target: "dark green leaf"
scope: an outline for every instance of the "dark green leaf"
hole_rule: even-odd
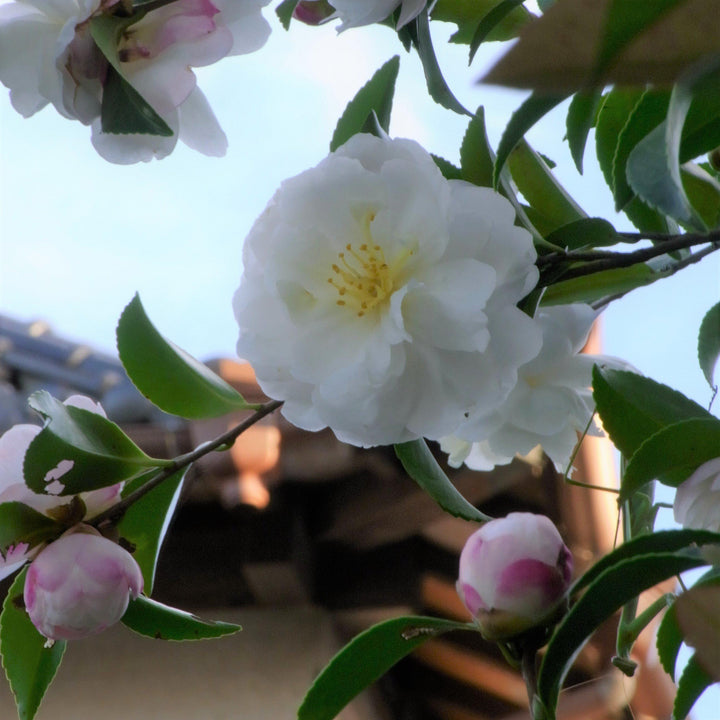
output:
[[[637,449],[627,466],[622,481],[620,500],[626,500],[636,491],[648,482],[657,479],[664,484],[676,487],[702,464],[720,455],[720,421],[712,417],[686,420],[664,427],[644,441]]]
[[[713,230],[717,228],[720,223],[720,183],[715,177],[693,162],[687,162],[681,168],[681,179],[684,190],[691,206],[708,229]]]
[[[524,0],[501,0],[482,18],[477,26],[470,42],[469,61],[471,63],[480,45],[491,37],[493,32],[506,18],[524,2]],[[459,36],[463,26],[458,33]]]
[[[616,210],[624,208],[633,197],[634,193],[627,180],[626,169],[628,158],[635,146],[662,122],[667,114],[670,98],[670,92],[666,90],[649,89],[644,92],[630,112],[626,122],[617,138],[617,143],[612,161],[612,187]]]
[[[703,75],[697,83],[692,87],[692,102],[685,121],[680,149],[680,161],[684,162],[710,152],[720,144],[720,73],[716,70]]]
[[[25,542],[31,548],[61,533],[63,527],[48,517],[23,503],[14,501],[0,503],[0,552],[4,555],[9,548]]]
[[[702,558],[671,553],[656,553],[649,555],[640,555],[618,563],[604,571],[587,587],[586,591],[570,610],[553,634],[540,667],[538,679],[538,694],[542,703],[554,714],[561,685],[566,675],[584,644],[600,625],[624,605],[642,592],[675,575],[707,563]]]
[[[413,41],[422,64],[430,97],[438,104],[456,113],[471,116],[473,116],[456,98],[446,83],[436,57],[431,38],[427,11],[423,10],[407,27],[414,31]]]
[[[464,179],[462,170],[447,160],[434,154],[430,154],[433,160],[445,178],[449,180],[459,180]]]
[[[208,368],[159,333],[148,318],[137,294],[121,314],[117,329],[117,345],[120,358],[127,373],[134,384],[149,400],[166,412],[192,419],[215,417],[231,412],[255,407],[247,404],[238,392]]]
[[[478,510],[465,499],[456,489],[435,459],[423,439],[417,440],[395,445],[395,451],[403,466],[408,473],[437,503],[445,511],[456,517],[460,517],[466,520],[484,523],[492,519]]]
[[[142,570],[144,581],[144,592],[150,596],[154,585],[155,572],[160,549],[176,507],[181,491],[183,480],[188,467],[172,475],[129,507],[118,524],[118,533],[134,546],[133,556]],[[143,477],[129,483],[124,489],[123,496],[128,496],[150,478]]]
[[[513,114],[503,133],[498,147],[493,176],[493,186],[497,187],[499,183],[499,174],[511,154],[526,133],[530,129],[543,117],[566,98],[568,94],[553,94],[553,95],[533,93]]]
[[[698,342],[698,358],[700,366],[707,381],[711,388],[715,389],[714,372],[720,352],[720,302],[709,310],[704,317],[700,327]]]
[[[103,89],[101,113],[102,132],[122,134],[139,133],[168,137],[173,135],[172,129],[142,97],[123,76],[122,67],[118,54],[118,42],[123,31],[130,25],[140,19],[142,15],[129,18],[100,14],[91,18],[89,27],[91,35],[100,50],[108,61],[109,65]]]
[[[546,236],[547,241],[559,247],[569,251],[614,245],[622,241],[612,224],[602,218],[585,218],[573,221],[558,228]]]
[[[140,596],[130,602],[126,612],[122,618],[122,623],[138,634],[156,639],[179,641],[211,639],[239,632],[242,628],[238,625],[229,623],[203,620],[196,616],[187,612],[167,606],[144,596]]]
[[[109,486],[138,474],[147,468],[166,465],[168,461],[150,458],[131,441],[118,426],[97,413],[71,406],[66,406],[45,391],[38,391],[29,398],[29,405],[48,419],[46,425],[32,441],[26,453],[24,463],[24,474],[27,485],[37,493],[46,493],[49,486],[54,494],[72,495]],[[58,485],[51,485],[57,479]]]
[[[469,123],[460,148],[460,157],[463,179],[476,185],[487,187],[493,187],[493,175],[494,155],[488,141],[486,132],[484,110],[481,105]]]
[[[666,611],[658,627],[656,641],[656,645],[660,662],[664,670],[674,679],[676,670],[677,658],[683,642],[683,637],[682,632],[678,624],[674,605],[672,605]]]
[[[588,135],[595,123],[597,111],[602,98],[601,91],[579,92],[574,95],[569,105],[566,123],[567,137],[572,157],[579,173],[583,173],[583,158]]]
[[[696,655],[692,655],[678,681],[678,686],[673,709],[672,720],[686,720],[693,706],[705,690],[716,681],[699,665]]]
[[[710,544],[720,543],[720,534],[705,530],[680,529],[682,530],[666,530],[643,534],[626,541],[610,553],[604,556],[585,572],[581,577],[576,580],[571,589],[570,594],[574,595],[595,581],[602,573],[620,562],[639,556],[660,553],[676,552],[695,545],[699,546]]]
[[[5,600],[0,618],[0,652],[2,656],[2,663],[14,696],[20,720],[33,720],[45,694],[54,677],[61,662],[66,646],[66,641],[57,641],[50,647],[45,647],[46,639],[36,630],[23,607],[23,589],[27,570],[25,569],[16,578],[11,587]]]
[[[376,625],[357,636],[334,657],[314,682],[298,711],[298,720],[332,720],[359,693],[374,682],[405,656],[431,638],[452,630],[477,630],[474,626],[438,618],[409,616],[393,619]]]
[[[288,30],[292,19],[295,8],[299,1],[300,0],[284,0],[275,9],[276,14],[282,26],[286,30]]]
[[[606,369],[602,369],[596,366],[593,371],[593,395],[604,428],[618,449],[627,457],[631,457],[644,441],[666,426],[693,418],[712,418],[704,408],[667,386],[631,372]]]
[[[368,119],[374,110],[383,129],[388,133],[396,80],[398,75],[400,60],[399,56],[394,56],[377,71],[373,76],[358,92],[346,107],[336,126],[330,145],[330,150],[334,151],[346,142],[354,135],[362,131]]]
[[[496,7],[502,4],[502,0],[438,0],[432,11],[432,20],[437,21],[452,22],[458,26],[458,30],[450,37],[450,42],[461,44],[470,44],[474,37],[475,29]],[[523,7],[514,7],[498,21],[494,21],[486,40],[491,41],[509,40],[515,37],[521,29],[533,16],[530,12]]]

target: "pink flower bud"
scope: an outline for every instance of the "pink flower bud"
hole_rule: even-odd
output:
[[[41,634],[51,640],[78,638],[101,632],[118,621],[126,611],[130,597],[136,598],[143,590],[143,578],[140,568],[129,553],[88,526],[77,526],[40,552],[30,565],[24,587],[24,600],[30,619]]]
[[[469,538],[460,556],[459,579],[457,585],[458,593],[487,639],[495,641],[514,637],[536,626],[552,622],[562,607],[570,583],[572,571],[572,557],[552,522],[546,517],[529,513],[511,513],[507,517],[494,520],[485,524]]]
[[[329,19],[335,14],[335,10],[327,0],[300,0],[293,11],[293,17],[297,20],[311,26],[319,25]]]

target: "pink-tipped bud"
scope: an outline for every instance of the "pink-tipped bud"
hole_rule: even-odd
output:
[[[546,517],[529,513],[511,513],[506,517],[488,522],[469,538],[460,556],[459,579],[457,585],[459,595],[487,639],[495,641],[508,639],[522,634],[534,627],[556,622],[565,604],[572,573],[572,557],[552,522]]]
[[[293,17],[297,20],[311,26],[316,26],[321,24],[333,16],[336,11],[327,0],[301,0],[295,7],[293,13]]]
[[[101,632],[121,619],[127,608],[130,599],[138,596],[143,588],[143,578],[140,568],[128,552],[115,543],[105,538],[88,526],[77,526],[41,551],[29,567],[24,588],[24,601],[29,617],[39,632],[50,640],[73,639]]]

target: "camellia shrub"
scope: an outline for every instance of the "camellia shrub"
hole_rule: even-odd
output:
[[[392,445],[408,473],[444,510],[476,527],[460,557],[458,593],[474,619],[469,624],[434,617],[402,617],[374,626],[347,645],[318,676],[298,711],[299,720],[331,720],[359,692],[428,638],[447,632],[482,633],[525,678],[532,720],[554,720],[562,684],[580,648],[603,621],[620,611],[616,666],[632,675],[631,650],[641,631],[662,612],[657,654],[671,677],[683,641],[694,653],[679,678],[673,719],[684,719],[701,693],[720,680],[717,649],[720,644],[720,419],[671,388],[639,374],[621,358],[580,354],[592,324],[610,302],[695,264],[720,248],[720,37],[714,0],[544,0],[532,5],[518,0],[286,0],[273,7],[283,25],[337,23],[338,38],[380,22],[420,59],[431,99],[469,120],[455,165],[412,140],[388,135],[400,57],[390,58],[351,99],[332,134],[328,156],[280,185],[245,239],[242,276],[231,304],[238,324],[238,353],[250,362],[270,402],[255,406],[156,330],[136,295],[117,324],[118,354],[131,380],[152,403],[168,413],[196,419],[249,410],[248,419],[190,453],[166,460],[147,456],[90,398],[57,399],[41,390],[27,399],[43,425],[15,425],[0,438],[0,576],[15,576],[0,617],[0,653],[23,718],[32,720],[69,643],[120,621],[143,635],[175,640],[214,638],[238,631],[237,625],[203,620],[151,600],[158,554],[189,466],[206,454],[227,447],[256,422],[276,410],[304,430],[331,429],[339,440],[361,447]],[[222,156],[228,143],[197,83],[193,69],[261,49],[269,34],[267,0],[17,0],[0,5],[0,76],[14,108],[26,118],[50,104],[63,117],[90,126],[91,142],[103,159],[123,164],[164,158],[179,140],[203,154]],[[492,519],[460,496],[425,443],[436,441],[452,465],[488,470],[540,446],[567,479],[580,437],[605,433],[623,456],[618,502],[625,534],[615,549],[573,581],[573,557],[549,519],[523,512]],[[433,50],[430,28],[437,21],[456,24],[452,42],[467,46],[471,63],[481,43],[514,41],[483,81],[532,91],[510,120],[496,149],[487,142],[484,108],[468,110],[456,99]],[[567,155],[581,173],[592,130],[597,160],[616,204],[636,229],[620,232],[609,219],[588,216],[524,136],[541,117],[567,99]],[[698,360],[713,395],[720,344],[720,302],[698,327]],[[657,482],[674,489],[677,530],[654,531],[653,487]],[[636,599],[646,590],[695,568],[705,570],[693,584],[664,595],[638,616]],[[687,610],[701,596],[706,613],[686,624]]]

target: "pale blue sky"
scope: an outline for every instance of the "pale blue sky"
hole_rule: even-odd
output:
[[[417,56],[405,54],[391,31],[380,27],[349,31],[337,37],[332,26],[315,29],[297,25],[287,34],[273,19],[273,33],[265,48],[251,56],[232,58],[199,72],[200,84],[227,134],[231,146],[225,159],[209,159],[180,146],[164,161],[125,167],[110,165],[94,153],[87,128],[62,118],[50,107],[27,121],[14,112],[4,91],[0,99],[0,312],[24,320],[45,318],[57,333],[112,353],[114,349],[114,326],[123,307],[138,290],[151,318],[165,335],[198,357],[233,356],[236,333],[230,302],[240,277],[242,240],[282,179],[306,169],[324,157],[337,118],[356,91],[392,54],[401,54],[401,71],[390,134],[415,138],[429,150],[455,161],[467,120],[434,105],[427,97]],[[696,360],[696,333],[705,311],[720,299],[720,259],[715,257],[673,278],[637,292],[610,307],[604,319],[605,352],[627,359],[648,376],[669,384],[706,406],[711,396]],[[494,46],[468,70],[465,47],[447,47],[443,41],[451,27],[433,28],[446,76],[460,99],[470,108],[485,104],[490,136],[495,145],[510,115],[522,100],[523,94],[474,85]],[[564,113],[556,111],[530,134],[531,143],[558,163],[558,173],[587,212],[615,221],[610,196],[588,151],[586,176],[577,176],[563,141]],[[695,717],[717,720],[720,692],[711,693]]]

